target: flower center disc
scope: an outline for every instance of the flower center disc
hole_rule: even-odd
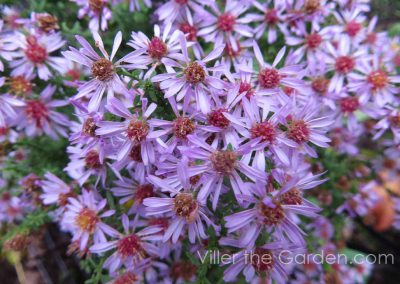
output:
[[[353,69],[355,65],[354,59],[349,56],[341,56],[337,58],[335,64],[336,71],[342,74],[346,74],[353,70]]]
[[[224,13],[220,15],[218,19],[217,24],[218,29],[224,32],[230,32],[234,30],[234,26],[236,21],[236,17],[229,13]]]
[[[47,55],[47,50],[37,42],[37,39],[33,36],[29,36],[27,39],[27,47],[25,51],[26,56],[28,60],[36,64],[44,63],[47,58],[48,54]]]
[[[264,68],[266,69],[261,70],[258,77],[260,84],[263,88],[271,89],[272,88],[277,88],[279,85],[281,78],[277,70],[268,68]]]
[[[186,193],[179,193],[174,199],[174,212],[175,212],[177,216],[186,218],[187,222],[191,223],[192,222],[193,222],[196,216],[196,214],[198,210],[198,204],[196,200],[194,199],[192,194]]]
[[[237,161],[237,155],[234,151],[228,150],[218,150],[220,151],[215,151],[211,156],[211,160],[213,167],[216,172],[224,175],[228,175],[232,173],[235,168]]]
[[[96,213],[92,210],[88,208],[83,208],[77,216],[75,220],[76,224],[84,231],[86,231],[90,233],[93,233],[96,225],[99,221],[99,218]]]
[[[291,121],[288,130],[287,134],[288,138],[293,140],[298,143],[300,143],[305,142],[309,140],[310,131],[308,127],[304,121],[300,120],[296,121]]]
[[[376,90],[384,88],[388,83],[388,77],[385,71],[381,70],[377,70],[372,72],[368,75],[367,80],[369,83],[373,85],[373,89]]]
[[[42,127],[42,120],[44,120],[48,119],[48,110],[46,105],[45,104],[38,100],[28,100],[26,103],[25,113],[26,113],[29,119],[34,121],[37,127]]]
[[[285,193],[280,196],[280,201],[281,199],[282,204],[291,205],[301,205],[303,202],[302,198],[301,193],[298,189],[294,188],[289,191]]]
[[[151,58],[158,60],[159,60],[167,54],[167,47],[165,43],[158,37],[153,37],[151,41],[149,42],[148,47],[148,52]]]
[[[114,72],[114,67],[112,63],[112,62],[104,58],[102,58],[95,62],[94,62],[91,68],[91,71],[94,77],[103,82],[108,81],[113,78]]]
[[[144,252],[140,243],[141,242],[140,238],[136,235],[134,233],[123,238],[118,241],[117,246],[118,253],[122,255],[122,257],[123,257],[138,256],[136,255],[143,256]]]
[[[127,135],[130,140],[135,143],[139,143],[143,141],[147,136],[149,131],[149,127],[147,123],[145,121],[139,120],[133,120],[129,123],[127,131]]]
[[[283,219],[284,219],[285,215],[285,213],[280,203],[276,202],[275,203],[274,202],[275,206],[274,208],[268,206],[263,203],[261,203],[260,208],[259,207],[260,212],[263,217],[263,223],[268,226],[280,224]]]
[[[255,124],[250,130],[250,131],[252,138],[254,138],[261,137],[263,141],[267,141],[271,143],[275,142],[276,135],[276,131],[275,127],[271,122],[265,121],[264,122]]]
[[[206,75],[203,67],[196,62],[191,62],[188,67],[185,68],[183,73],[184,73],[186,81],[192,84],[197,84],[204,81]]]
[[[271,252],[267,249],[266,249],[258,247],[252,252],[251,257],[251,263],[254,268],[257,272],[264,272],[269,271],[273,268],[274,262],[273,256]]]
[[[192,120],[186,117],[180,117],[176,118],[173,124],[173,129],[175,137],[182,139],[186,139],[189,134],[193,133],[196,127]]]
[[[340,105],[342,112],[346,112],[351,113],[357,110],[359,106],[359,102],[357,98],[355,97],[349,97],[345,98],[340,101]]]

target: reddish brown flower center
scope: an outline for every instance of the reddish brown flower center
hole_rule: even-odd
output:
[[[243,82],[240,83],[239,90],[239,94],[243,94],[241,93],[246,92],[246,94],[245,96],[249,99],[254,95],[254,91],[252,87],[249,83],[243,81]]]
[[[304,9],[307,14],[311,14],[315,12],[320,9],[321,3],[320,5],[320,0],[306,0],[304,5]]]
[[[187,135],[191,134],[195,130],[196,126],[192,120],[186,117],[177,117],[174,122],[173,125],[173,129],[175,137],[182,139],[186,139],[187,137]]]
[[[278,87],[281,79],[281,76],[276,69],[266,68],[262,70],[261,70],[258,76],[259,82],[261,86],[261,87],[269,89]]]
[[[389,117],[389,120],[392,126],[396,127],[400,127],[400,113],[395,114],[397,115],[393,115]]]
[[[215,171],[220,174],[227,175],[231,174],[234,170],[236,166],[237,160],[237,155],[234,151],[228,150],[218,150],[220,151],[216,151],[212,154],[210,160],[211,158],[212,165]]]
[[[142,204],[144,199],[154,196],[153,185],[149,184],[144,184],[136,187],[134,198],[137,203]]]
[[[165,43],[158,37],[153,37],[151,41],[149,42],[148,47],[148,52],[151,58],[156,59],[154,60],[159,60],[164,57],[167,53],[167,47]]]
[[[99,158],[99,153],[95,150],[90,150],[86,155],[85,160],[85,164],[87,168],[92,169],[98,169],[102,167],[102,165]]]
[[[144,255],[144,251],[141,245],[141,241],[139,237],[135,234],[131,234],[131,235],[126,236],[119,240],[117,244],[117,248],[118,252],[122,257],[123,258],[135,256],[142,256]]]
[[[288,127],[287,134],[288,138],[291,139],[296,142],[299,143],[307,142],[309,140],[310,132],[310,131],[306,123],[302,120],[295,120],[291,121]]]
[[[179,30],[181,30],[186,36],[187,40],[192,41],[197,41],[197,28],[193,26],[186,22],[184,22],[179,25]]]
[[[343,98],[340,102],[340,106],[342,111],[343,112],[351,113],[357,110],[359,106],[359,102],[357,97],[345,97],[347,98]]]
[[[257,247],[251,254],[251,263],[254,268],[257,272],[267,272],[273,269],[274,261],[272,253],[268,249],[260,248],[262,247]]]
[[[400,67],[400,54],[397,54],[394,58],[393,60],[396,67]]]
[[[78,227],[82,230],[91,233],[93,233],[96,227],[96,225],[100,220],[96,213],[92,210],[88,208],[83,208],[76,217],[75,222]]]
[[[129,157],[134,161],[138,162],[142,162],[141,149],[141,145],[134,145],[131,150],[129,154]]]
[[[220,15],[217,21],[217,25],[218,29],[224,32],[230,32],[234,30],[234,26],[236,22],[236,17],[229,13],[224,13]]]
[[[11,81],[10,85],[11,91],[12,92],[17,95],[25,95],[31,93],[32,89],[32,83],[23,76],[18,76],[14,77],[11,77]]]
[[[66,206],[68,203],[68,198],[72,197],[70,198],[76,197],[76,194],[71,191],[71,192],[60,194],[58,198],[58,204],[61,206]]]
[[[28,36],[27,41],[27,46],[25,50],[25,54],[28,60],[35,64],[39,64],[45,62],[48,56],[47,51],[44,47],[39,44],[35,36]]]
[[[274,143],[277,135],[275,126],[270,122],[268,121],[263,121],[265,122],[255,124],[250,130],[250,131],[252,138],[262,137],[262,141],[267,141],[270,143]]]
[[[39,100],[27,100],[26,103],[25,112],[29,120],[35,122],[36,126],[37,127],[41,128],[43,120],[47,120],[48,118],[48,109],[46,105],[42,102]]]
[[[187,4],[188,0],[176,0],[174,1],[180,5],[183,5]]]
[[[276,202],[274,202],[275,207],[271,207],[266,205],[263,203],[259,206],[259,210],[263,218],[263,223],[268,226],[270,226],[280,224],[285,217],[285,213],[280,203]]]
[[[224,50],[224,54],[229,57],[233,58],[237,57],[241,54],[242,50],[242,46],[241,48],[240,44],[238,40],[236,43],[237,46],[235,50],[232,45],[228,42],[226,44]]]
[[[128,271],[121,275],[112,282],[112,284],[133,284],[137,282],[139,278],[138,277],[137,275],[132,272]]]
[[[82,127],[82,133],[83,133],[88,136],[93,137],[97,136],[96,135],[95,132],[98,127],[97,127],[95,122],[93,118],[92,117],[88,117],[85,121]]]
[[[311,49],[315,49],[319,47],[322,41],[322,37],[318,34],[317,33],[313,33],[311,34],[306,36],[306,45]]]
[[[89,7],[93,12],[97,14],[101,13],[102,10],[105,5],[105,4],[104,0],[89,0]]]
[[[349,56],[341,56],[336,59],[335,66],[337,72],[342,74],[346,74],[353,70],[353,69],[355,66],[355,62],[353,58]]]
[[[302,196],[300,191],[298,189],[294,188],[285,193],[280,196],[280,201],[283,203],[281,204],[292,205],[301,205],[303,202]]]
[[[388,83],[388,77],[386,72],[382,70],[377,70],[372,72],[368,75],[367,80],[370,84],[372,84],[374,90],[376,90],[384,88]]]
[[[359,32],[361,30],[362,26],[361,24],[355,21],[351,21],[347,23],[346,27],[346,31],[350,37],[352,37],[356,36]]]
[[[186,81],[189,83],[193,84],[197,84],[204,81],[206,76],[206,74],[203,67],[199,64],[196,62],[191,62],[184,70],[183,72],[185,76]]]
[[[132,119],[128,126],[127,133],[127,135],[130,140],[135,143],[139,143],[143,141],[144,141],[147,136],[149,131],[149,127],[146,121]]]
[[[57,17],[53,16],[49,14],[45,14],[43,15],[39,15],[37,19],[38,21],[38,23],[39,29],[47,33],[59,29],[58,21]]]
[[[168,228],[169,224],[168,219],[166,218],[153,218],[155,219],[150,219],[148,222],[149,226],[157,226],[162,228],[162,230],[158,233],[163,233]]]
[[[317,77],[312,81],[311,86],[314,91],[321,94],[325,94],[327,92],[330,81],[327,79],[323,77]]]
[[[112,62],[104,58],[102,58],[93,63],[93,64],[91,68],[91,71],[94,77],[99,80],[105,82],[105,81],[109,81],[113,76],[115,72],[114,69]]]
[[[193,264],[189,262],[185,262],[181,261],[183,262],[177,262],[173,263],[170,272],[171,277],[175,280],[182,279],[187,282],[189,282],[196,273],[197,271],[197,267]]]
[[[79,80],[80,76],[81,75],[79,71],[74,69],[69,69],[71,70],[68,70],[66,74],[68,77],[67,79],[72,81],[76,81]]]
[[[270,9],[265,12],[265,21],[267,24],[272,26],[275,25],[279,22],[279,18],[276,9]]]
[[[0,127],[0,137],[3,136],[7,135],[9,132],[9,128],[7,127]]]
[[[226,128],[230,125],[230,121],[222,114],[227,111],[225,110],[227,109],[220,108],[222,109],[218,109],[211,111],[212,112],[208,113],[207,118],[208,123],[213,126],[222,128]]]
[[[366,43],[367,43],[371,45],[375,44],[375,43],[377,39],[377,34],[373,32],[372,32],[368,34],[367,33],[366,41],[365,39]]]
[[[190,223],[194,221],[195,218],[198,211],[198,204],[196,200],[194,198],[192,194],[188,193],[180,193],[174,197],[174,211],[177,216],[186,218],[186,221]]]

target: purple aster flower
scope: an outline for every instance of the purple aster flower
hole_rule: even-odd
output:
[[[277,39],[279,29],[283,34],[287,34],[287,24],[285,23],[285,19],[283,15],[284,10],[286,9],[284,5],[279,5],[279,1],[273,1],[265,3],[261,3],[257,1],[253,1],[252,3],[256,9],[260,11],[263,14],[253,13],[248,13],[245,17],[246,21],[257,23],[257,25],[254,31],[255,38],[260,39],[267,29],[268,43],[274,43]],[[272,7],[269,6],[272,5]]]
[[[319,106],[317,105],[315,100],[310,99],[307,104],[300,107],[293,104],[291,110],[289,110],[286,116],[286,137],[297,143],[306,153],[312,157],[317,157],[316,151],[307,144],[310,142],[320,147],[328,147],[330,145],[326,143],[332,141],[323,134],[328,131],[327,127],[333,124],[334,120],[328,116],[316,117],[320,111]]]
[[[135,213],[136,214],[144,215],[144,211],[143,200],[147,198],[156,196],[153,185],[149,183],[146,179],[145,172],[141,171],[140,172],[140,168],[135,170],[135,172],[130,172],[131,178],[121,177],[123,178],[114,182],[115,186],[110,189],[113,195],[119,198],[119,204],[126,204],[130,207],[128,213],[129,214]]]
[[[330,27],[326,27],[320,30],[313,30],[309,33],[302,35],[298,37],[289,35],[285,37],[287,45],[291,46],[295,46],[300,45],[293,54],[295,58],[295,62],[298,63],[305,57],[311,66],[317,64],[319,60],[323,60],[325,47],[325,43],[332,37],[332,33]]]
[[[70,185],[67,184],[56,176],[49,172],[47,172],[44,176],[45,179],[40,181],[40,185],[43,191],[43,194],[39,195],[44,205],[56,204],[59,206],[64,208],[68,203],[68,198],[75,197],[75,195]]]
[[[376,134],[374,135],[373,139],[376,140],[380,138],[389,128],[393,134],[395,143],[400,143],[400,112],[398,109],[388,106],[384,111],[384,115],[376,124],[374,128],[378,130]]]
[[[207,216],[209,213],[207,207],[195,197],[193,192],[188,190],[180,191],[174,188],[174,185],[167,180],[163,180],[151,175],[148,178],[151,183],[160,187],[162,191],[170,193],[172,197],[152,197],[144,199],[143,204],[147,207],[146,212],[147,216],[151,216],[165,214],[172,220],[165,232],[162,241],[166,242],[171,239],[173,243],[176,243],[183,232],[187,230],[190,243],[195,243],[196,239],[200,241],[207,238],[205,231],[204,222],[207,226],[212,226],[217,233],[219,231],[219,227],[214,224]]]
[[[383,110],[376,107],[376,105],[367,102],[363,102],[360,98],[356,96],[352,96],[345,93],[342,93],[340,97],[337,102],[339,106],[338,111],[338,115],[336,119],[338,121],[343,121],[343,117],[347,118],[346,122],[349,130],[355,133],[357,128],[361,127],[359,119],[357,115],[359,116],[360,112],[367,115],[372,118],[376,119],[380,117],[384,114]]]
[[[17,117],[17,108],[21,108],[25,105],[23,101],[9,94],[1,94],[0,97],[0,105],[2,106],[0,109],[0,127],[4,127],[8,126],[9,123],[14,121]]]
[[[92,253],[101,254],[110,250],[114,250],[116,251],[107,258],[104,264],[104,268],[107,268],[111,273],[117,271],[122,266],[129,268],[135,267],[136,264],[147,257],[152,256],[157,256],[159,251],[157,247],[151,242],[159,241],[162,237],[157,234],[162,228],[158,226],[149,226],[139,231],[136,231],[136,218],[131,225],[126,214],[121,217],[124,230],[123,234],[120,233],[113,237],[117,238],[116,240],[95,242],[96,243],[89,248]]]
[[[245,137],[254,142],[256,138],[261,143],[267,143],[268,150],[276,156],[282,163],[287,165],[289,164],[289,160],[285,151],[285,148],[290,147],[296,148],[297,144],[286,137],[285,133],[279,129],[279,121],[283,120],[280,116],[282,111],[277,109],[271,117],[269,111],[271,106],[266,103],[261,110],[257,105],[255,100],[247,100],[247,98],[243,98],[242,101],[243,108],[245,115],[242,119],[235,119],[231,121],[235,127],[238,127],[238,131]],[[254,153],[253,166],[263,171],[265,170],[266,162],[265,160],[267,152],[263,149],[259,149],[254,152],[252,151],[245,155],[246,159],[250,162],[251,158]],[[229,115],[226,119],[230,119]]]
[[[258,180],[261,181],[266,181],[266,175],[264,171],[251,167],[244,161],[242,156],[250,151],[264,148],[266,144],[259,144],[257,140],[241,145],[237,148],[229,149],[228,146],[221,149],[218,148],[217,144],[210,145],[198,137],[192,135],[188,135],[188,139],[194,145],[185,147],[183,146],[179,147],[180,153],[190,159],[197,161],[196,165],[189,167],[188,172],[189,177],[201,174],[202,184],[197,197],[200,203],[206,203],[208,197],[212,194],[212,206],[215,211],[220,196],[223,180],[228,177],[234,193],[240,203],[240,194],[249,194],[248,190],[243,181],[240,173],[247,177],[254,182]]]
[[[64,223],[66,227],[70,228],[73,235],[72,241],[79,241],[79,247],[81,251],[86,249],[91,237],[93,237],[94,243],[102,243],[106,242],[106,235],[114,237],[120,236],[118,232],[100,220],[114,214],[114,210],[108,210],[101,213],[107,204],[107,199],[96,200],[93,191],[82,190],[82,195],[75,198],[69,197],[68,202],[67,209],[63,217],[62,223]]]
[[[0,33],[1,31],[0,38],[0,58],[5,60],[9,62],[16,56],[16,52],[14,51],[18,48],[18,44],[13,40],[12,34],[4,32],[3,31],[4,20],[0,20]],[[0,59],[0,71],[4,71],[4,65],[2,61]]]
[[[184,98],[186,105],[193,95],[196,99],[198,108],[204,113],[209,112],[210,101],[209,97],[210,90],[223,88],[224,84],[221,80],[209,75],[209,70],[214,70],[211,68],[207,68],[206,63],[219,57],[223,51],[224,46],[218,46],[203,59],[201,60],[192,61],[189,57],[185,36],[182,33],[179,37],[183,55],[181,62],[165,59],[162,60],[167,69],[168,73],[156,75],[152,79],[153,82],[160,82],[160,88],[165,91],[165,99],[176,95],[176,100],[180,101]]]
[[[12,68],[11,75],[16,76],[22,75],[28,78],[33,77],[37,74],[39,78],[46,81],[53,77],[52,72],[56,71],[63,74],[66,70],[66,62],[64,58],[56,56],[51,56],[50,54],[64,46],[65,42],[61,37],[59,33],[37,35],[33,34],[25,35],[18,32],[13,37],[13,39],[19,48],[15,56],[15,60],[9,63],[11,68]]]
[[[177,19],[176,24],[176,28],[180,30],[181,32],[185,34],[187,41],[191,43],[191,47],[196,59],[200,59],[204,55],[204,51],[202,46],[199,41],[198,33],[200,29],[206,15],[197,13],[197,12],[192,16],[189,10],[185,12],[182,16]]]
[[[98,31],[99,27],[104,32],[108,27],[107,23],[112,17],[112,13],[108,6],[110,4],[108,0],[70,0],[80,6],[78,13],[78,18],[81,19],[86,15],[90,18],[89,25],[89,29],[92,31]]]
[[[130,97],[130,95],[124,83],[117,73],[118,68],[120,68],[120,63],[122,59],[114,63],[112,62],[122,40],[122,33],[119,31],[115,37],[111,55],[108,54],[104,47],[103,41],[97,32],[93,32],[93,37],[96,43],[96,45],[100,50],[103,57],[99,56],[90,45],[83,37],[77,35],[76,39],[82,47],[80,51],[70,46],[70,50],[63,52],[64,57],[90,68],[93,79],[85,83],[78,88],[78,94],[73,97],[74,101],[85,97],[90,99],[88,106],[88,111],[92,112],[97,111],[102,103],[102,99],[105,92],[107,92],[107,99],[113,98],[115,92]]]
[[[210,16],[206,17],[201,29],[199,30],[198,35],[204,38],[208,42],[213,42],[217,46],[224,44],[229,42],[233,49],[238,51],[237,40],[238,35],[246,37],[252,37],[253,35],[252,28],[247,25],[250,21],[249,19],[239,17],[249,8],[247,4],[239,1],[231,0],[227,0],[224,6],[224,11],[220,11],[218,7],[215,3],[210,6],[212,13]]]
[[[128,156],[135,147],[140,146],[141,159],[145,165],[152,164],[155,162],[155,148],[153,142],[154,139],[152,135],[153,133],[147,120],[157,107],[154,103],[147,106],[147,99],[142,99],[142,112],[140,115],[137,113],[133,115],[122,102],[114,98],[110,99],[108,108],[111,113],[117,116],[125,118],[125,120],[121,122],[107,121],[103,121],[98,123],[99,128],[95,132],[96,134],[106,138],[109,137],[115,137],[117,141],[118,139],[124,141],[119,147],[117,155],[117,160],[121,160]]]
[[[68,104],[68,102],[63,100],[52,100],[52,97],[56,91],[56,86],[48,85],[40,94],[39,98],[35,99],[29,99],[25,100],[24,105],[16,120],[17,128],[20,129],[24,129],[26,135],[30,137],[45,134],[54,139],[58,139],[58,134],[64,137],[67,137],[66,127],[69,125],[69,120],[66,115],[63,114],[56,111],[55,108],[64,106]]]
[[[143,32],[132,32],[132,40],[128,41],[128,45],[134,48],[134,51],[126,55],[121,61],[125,62],[124,66],[128,69],[146,69],[151,63],[152,67],[145,73],[144,80],[150,77],[163,58],[181,58],[179,42],[178,38],[181,33],[179,30],[175,30],[170,34],[172,26],[172,23],[167,23],[162,32],[158,25],[154,25],[154,37],[150,40]]]
[[[345,79],[352,75],[356,69],[358,69],[359,60],[361,57],[366,55],[366,50],[362,48],[355,48],[350,42],[348,38],[342,37],[339,42],[335,44],[335,47],[329,42],[326,43],[326,48],[329,53],[324,59],[328,67],[328,71],[332,70],[335,72],[329,83],[328,91],[334,91],[338,94],[344,88],[345,84]]]
[[[348,39],[354,43],[360,43],[363,38],[363,32],[364,28],[362,23],[366,21],[366,15],[362,14],[360,9],[356,8],[354,9],[344,9],[339,12],[335,10],[333,13],[342,31]]]
[[[349,91],[360,94],[360,102],[368,102],[372,97],[372,101],[381,107],[387,104],[393,103],[397,100],[395,96],[400,89],[393,84],[400,83],[400,76],[390,73],[382,68],[380,59],[376,54],[371,61],[367,60],[360,60],[359,68],[356,69],[361,73],[350,73],[348,76],[349,81],[348,86]]]
[[[201,15],[202,17],[206,16],[203,7],[204,5],[208,6],[214,2],[211,0],[200,1],[198,0],[168,0],[163,4],[156,9],[155,13],[158,17],[158,20],[165,23],[172,23],[180,16],[191,13],[190,11],[194,11],[197,14]]]
[[[224,272],[224,281],[229,282],[236,282],[239,274],[242,272],[245,278],[248,283],[273,283],[271,282],[282,284],[286,283],[289,272],[285,264],[286,257],[288,257],[287,252],[293,253],[300,250],[298,247],[282,241],[273,242],[252,248],[253,249],[244,249],[237,240],[226,238],[222,238],[219,243],[224,246],[238,247],[243,249],[234,254],[234,260],[230,263],[228,268]]]
[[[260,234],[265,231],[271,234],[277,239],[287,239],[296,244],[301,245],[305,245],[304,236],[305,234],[296,223],[298,214],[312,218],[318,217],[317,212],[321,210],[302,196],[302,191],[313,179],[305,180],[303,187],[297,178],[292,178],[284,182],[279,190],[273,190],[270,186],[266,187],[265,185],[258,183],[250,185],[251,189],[251,195],[241,195],[242,199],[255,206],[225,217],[226,225],[229,234],[242,229],[245,229],[240,239],[240,243],[244,246],[254,244]],[[296,188],[300,186],[303,188]]]
[[[257,43],[254,40],[253,45],[254,51],[259,67],[259,71],[257,75],[258,79],[258,84],[261,89],[260,93],[261,92],[267,95],[276,94],[283,92],[280,90],[281,86],[286,87],[292,88],[304,93],[310,93],[304,82],[301,78],[302,77],[303,65],[289,65],[278,69],[277,66],[281,61],[284,56],[286,51],[286,47],[284,47],[279,51],[274,60],[272,65],[264,62],[264,59],[262,54]]]

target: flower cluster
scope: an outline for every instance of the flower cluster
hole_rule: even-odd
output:
[[[376,30],[377,18],[367,19],[368,5],[363,1],[296,0],[292,1],[245,1],[227,0],[223,6],[218,1],[176,0],[165,1],[161,4],[144,1],[72,0],[78,7],[78,18],[88,18],[91,38],[77,35],[67,48],[56,17],[46,13],[32,13],[28,19],[17,16],[0,24],[0,70],[9,72],[0,79],[0,142],[5,145],[45,135],[53,139],[69,139],[65,152],[70,160],[61,174],[54,174],[50,167],[43,176],[29,175],[21,179],[18,187],[23,189],[23,194],[4,192],[0,201],[0,222],[17,223],[37,208],[47,211],[62,230],[72,235],[71,248],[82,258],[103,259],[100,268],[108,272],[107,279],[111,283],[169,283],[194,280],[202,275],[195,272],[202,264],[187,257],[214,248],[237,255],[237,261],[221,266],[223,281],[238,283],[240,278],[250,283],[330,283],[327,279],[342,279],[344,283],[361,283],[370,268],[338,263],[333,270],[314,263],[288,265],[281,260],[282,252],[315,254],[321,251],[335,252],[341,249],[334,241],[333,231],[343,234],[326,215],[326,210],[356,219],[363,218],[365,224],[379,231],[400,227],[400,214],[394,209],[400,201],[389,192],[399,180],[400,118],[398,97],[400,78],[398,73],[400,50],[396,39]],[[149,34],[134,29],[129,36],[119,31],[112,34],[112,40],[98,34],[114,24],[113,5],[133,13],[144,13],[154,8],[154,26]],[[353,172],[341,171],[342,156],[355,163],[347,165]],[[22,155],[17,147],[13,151],[6,149],[6,160]],[[339,198],[329,192],[329,185],[343,190]],[[372,145],[376,154],[371,159],[365,150]],[[2,188],[14,187],[6,181]],[[357,177],[361,182],[350,182]]]

